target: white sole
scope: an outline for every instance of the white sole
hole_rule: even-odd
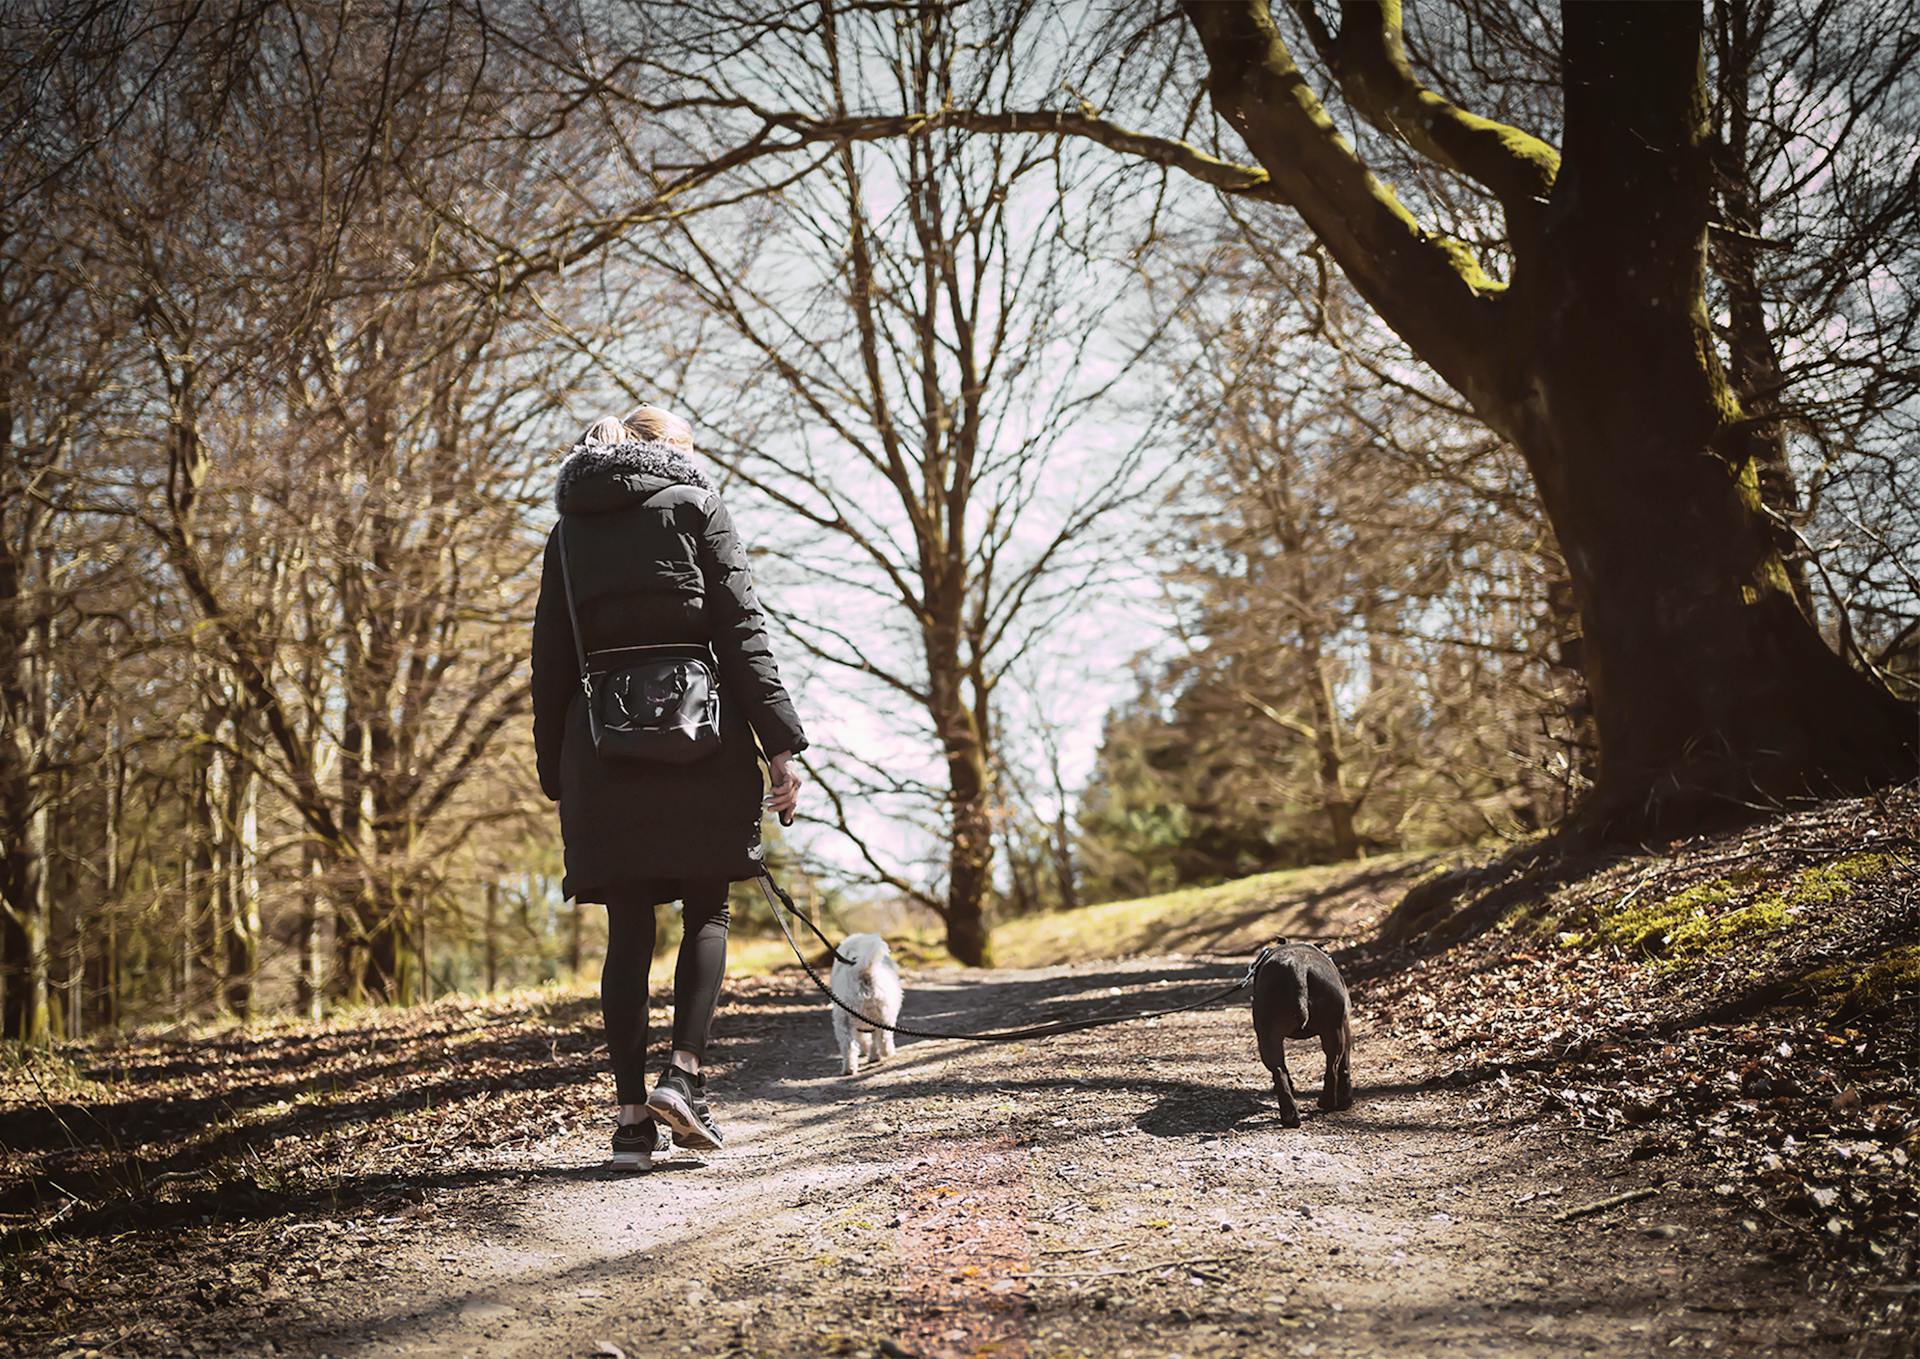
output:
[[[687,1140],[682,1144],[692,1150],[715,1151],[722,1149],[713,1142],[695,1119],[689,1105],[672,1090],[656,1088],[648,1097],[646,1107],[660,1121]]]
[[[654,1157],[649,1153],[632,1152],[634,1153],[614,1153],[606,1164],[608,1169],[624,1171],[638,1171],[651,1169]]]

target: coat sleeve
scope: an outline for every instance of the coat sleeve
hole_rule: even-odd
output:
[[[563,591],[556,533],[550,534],[544,555],[532,641],[532,701],[534,742],[540,787],[550,800],[559,801],[561,794],[560,769],[565,726],[572,699],[579,690],[579,676],[571,620]]]
[[[767,636],[766,621],[754,592],[748,561],[729,512],[717,495],[710,498],[699,546],[708,615],[716,657],[726,691],[741,704],[763,749],[769,756],[804,750],[808,744],[791,699],[780,678]]]

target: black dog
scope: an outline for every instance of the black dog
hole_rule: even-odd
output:
[[[1278,940],[1256,964],[1252,990],[1252,1013],[1260,1058],[1273,1075],[1275,1093],[1285,1127],[1299,1126],[1300,1118],[1292,1082],[1285,1063],[1284,1044],[1286,1039],[1319,1038],[1326,1057],[1326,1074],[1319,1100],[1322,1110],[1346,1109],[1352,1102],[1350,1066],[1351,1035],[1348,991],[1332,959],[1315,945]]]

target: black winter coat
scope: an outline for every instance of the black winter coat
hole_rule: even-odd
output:
[[[664,877],[745,879],[760,872],[763,781],[755,743],[768,755],[804,750],[808,743],[773,659],[744,551],[728,512],[707,479],[678,447],[660,442],[576,445],[560,467],[556,500],[564,523],[575,605],[587,650],[683,642],[711,644],[721,684],[721,748],[690,765],[602,760],[592,748],[563,583],[558,528],[547,540],[532,646],[534,738],[541,788],[558,803],[566,855],[566,893],[583,901],[605,901],[613,888]]]

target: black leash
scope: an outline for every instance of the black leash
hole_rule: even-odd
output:
[[[841,954],[832,942],[797,906],[787,892],[775,883],[763,865],[759,879],[776,919],[803,965],[807,963],[787,929],[778,906],[784,905],[788,913],[801,920],[828,950],[834,961],[849,966],[855,966],[854,962]],[[779,900],[774,902],[775,893]]]
[[[1083,1020],[1054,1021],[1020,1028],[969,1033],[922,1030],[884,1023],[870,1018],[840,1000],[820,978],[799,947],[780,907],[801,920],[822,941],[836,961],[852,966],[852,962],[840,954],[829,938],[799,909],[763,866],[758,879],[777,923],[809,979],[832,1004],[856,1018],[863,1025],[907,1037],[988,1042],[1013,1042],[1088,1030],[1200,1009],[1228,998],[1248,987],[1272,948],[1263,947],[1242,978],[1226,988],[1191,1003],[1155,1010]]]

